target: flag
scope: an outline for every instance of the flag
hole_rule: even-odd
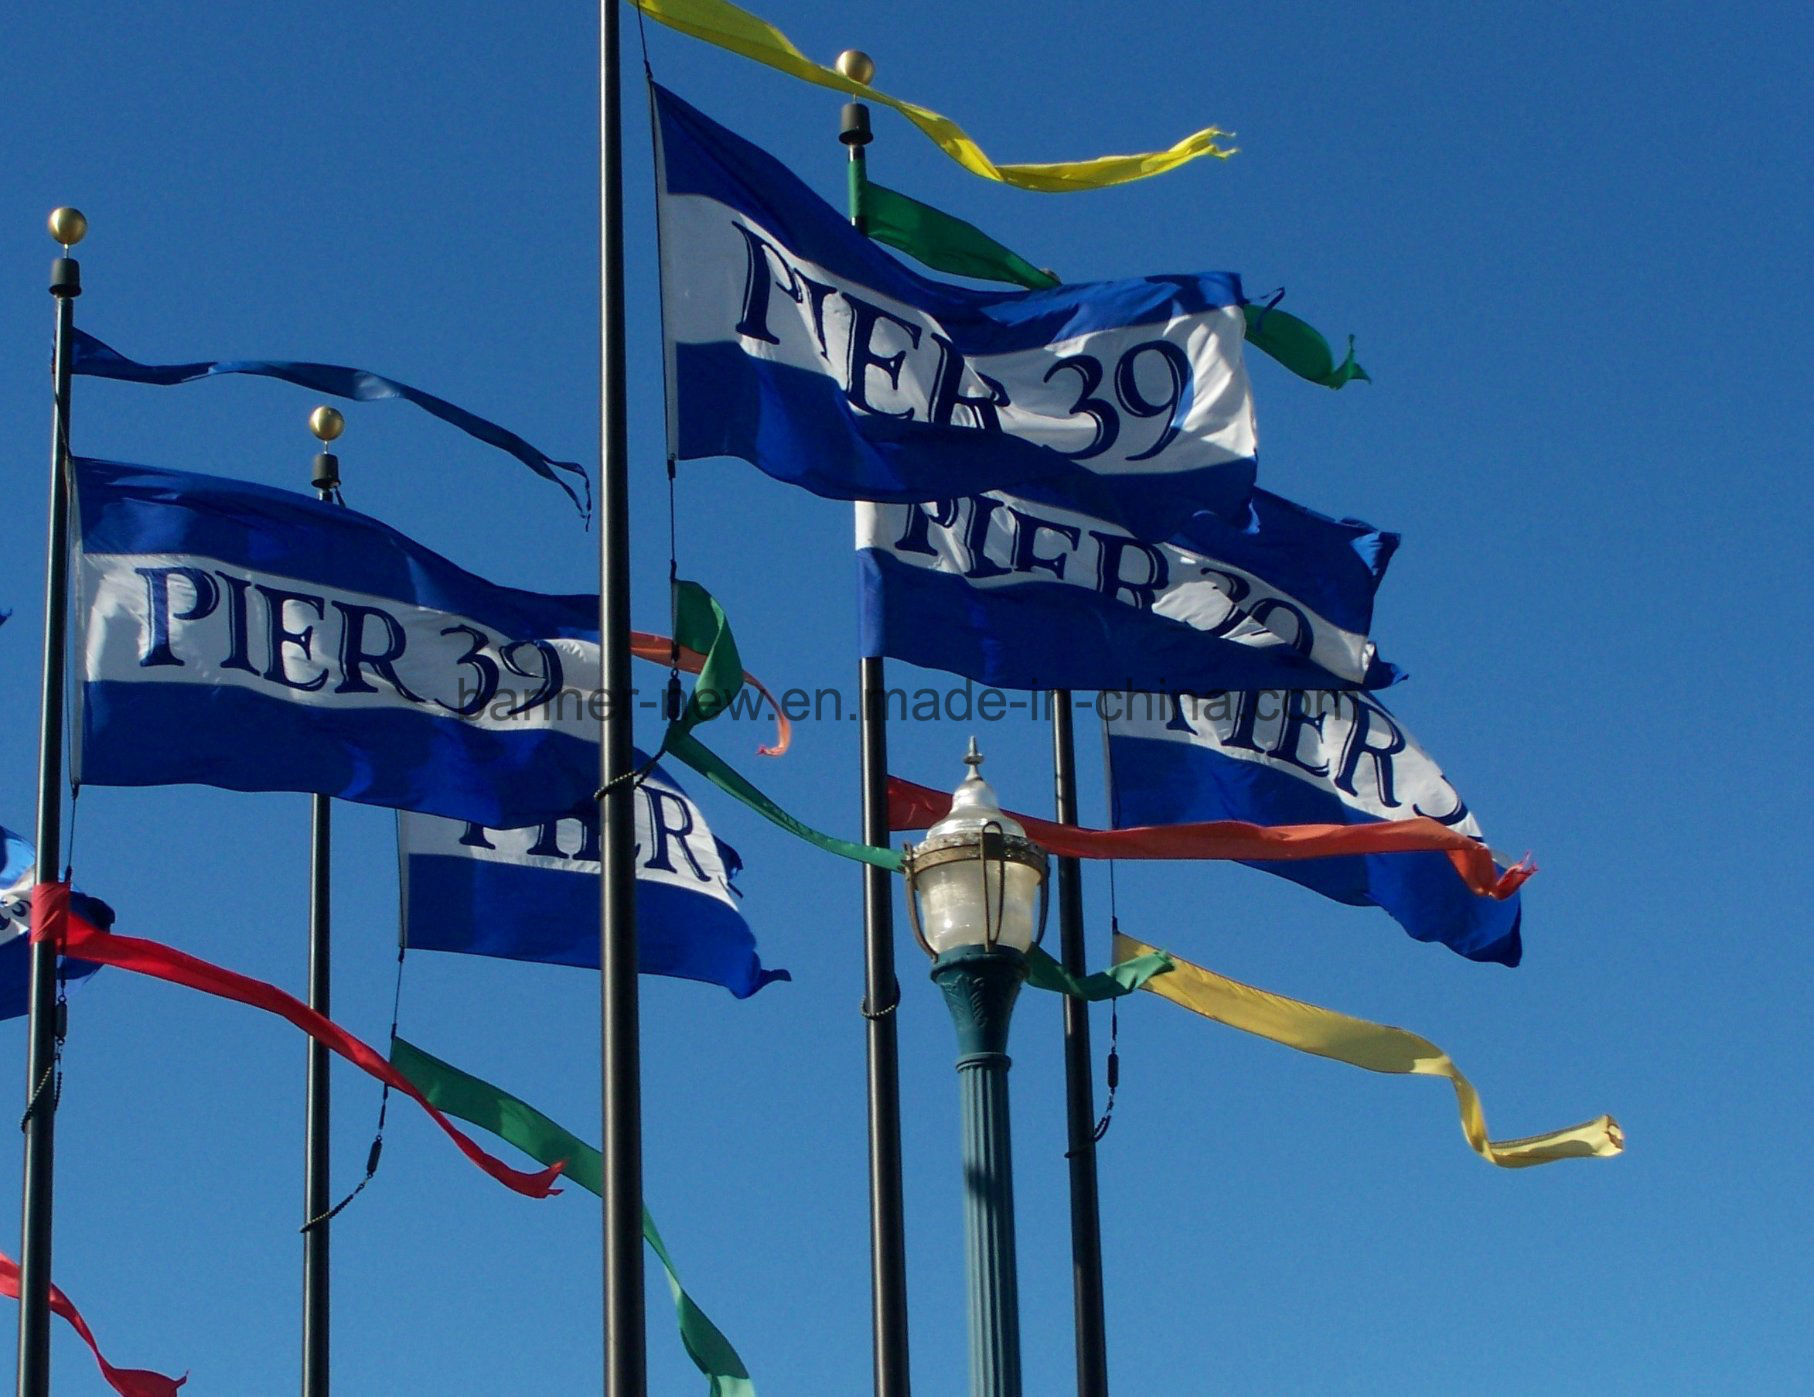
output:
[[[953,120],[929,109],[898,98],[807,58],[778,28],[724,0],[630,0],[643,13],[665,25],[808,82],[886,105],[902,114],[955,161],[974,174],[1023,188],[1047,192],[1069,192],[1105,187],[1163,173],[1204,155],[1225,159],[1236,152],[1215,143],[1225,133],[1214,126],[1194,132],[1165,150],[1103,157],[1069,162],[997,165]]]
[[[1333,520],[1256,489],[1238,526],[1203,511],[1167,543],[1148,543],[1101,519],[993,491],[924,505],[859,504],[857,514],[863,655],[892,657],[1007,688],[1124,689],[1197,692],[1274,686],[1381,687],[1400,677],[1369,638],[1374,593],[1399,539],[1355,520]]]
[[[552,820],[527,828],[493,829],[438,817],[400,813],[398,821],[404,944],[416,949],[449,951],[591,968],[599,967],[598,906],[600,833],[595,811],[590,819]],[[772,981],[791,979],[787,971],[764,969],[731,885],[742,861],[731,847],[715,838],[700,808],[658,767],[638,782],[635,803],[637,921],[640,971],[719,984],[743,999]]]
[[[31,977],[30,931],[32,890],[36,882],[35,854],[31,843],[0,826],[0,1021],[23,1016],[28,1012]],[[111,908],[99,899],[74,892],[71,905],[102,931],[110,931],[116,916]],[[66,982],[88,977],[99,968],[95,963],[60,957],[58,975]]]
[[[248,791],[297,790],[509,827],[538,820],[589,799],[597,781],[598,666],[595,598],[523,592],[478,579],[376,519],[283,490],[208,476],[83,459],[73,460],[78,526],[79,720],[71,774],[82,783],[132,786],[197,783]]]
[[[669,451],[680,459],[736,455],[779,479],[832,498],[916,502],[1004,487],[1110,518],[1145,537],[1166,537],[1173,524],[1202,508],[1233,514],[1245,503],[1254,477],[1255,431],[1242,350],[1245,324],[1240,278],[1228,273],[1162,276],[1023,291],[982,290],[932,280],[912,271],[860,233],[773,158],[657,87],[664,331],[669,362]]]
[[[1135,695],[1109,718],[1112,813],[1119,828],[1233,818],[1268,825],[1321,822],[1359,824],[1421,815],[1478,841],[1480,825],[1449,781],[1398,720],[1367,694],[1321,691],[1248,691],[1201,696]],[[1471,893],[1442,853],[1394,853],[1255,865],[1346,904],[1381,906],[1417,940],[1438,942],[1471,959],[1516,966],[1521,955],[1519,895],[1498,899]]]

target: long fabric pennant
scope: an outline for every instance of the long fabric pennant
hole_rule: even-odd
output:
[[[1199,509],[1237,515],[1254,485],[1257,436],[1246,368],[1241,279],[1231,271],[1152,275],[1018,292],[974,287],[922,276],[861,232],[779,161],[660,87],[656,89],[664,343],[669,363],[669,450],[676,459],[738,456],[778,480],[829,498],[914,503],[999,488],[1110,519],[1144,538],[1164,538]]]
[[[1174,963],[1166,952],[1150,951],[1117,961],[1106,969],[1080,977],[1072,974],[1036,944],[1026,952],[1028,967],[1027,984],[1032,987],[1062,994],[1088,1002],[1095,1002],[1122,997],[1146,985],[1154,976],[1169,973]]]
[[[1359,855],[1443,852],[1471,893],[1495,900],[1508,899],[1536,870],[1523,864],[1501,872],[1484,846],[1435,820],[1421,817],[1353,825],[1331,823],[1267,826],[1232,819],[1105,830],[1059,824],[1017,812],[1009,812],[1035,841],[1060,857],[1144,860],[1222,859],[1261,862],[1310,860]],[[950,811],[951,795],[891,775],[888,788],[890,829],[903,830],[927,829]]]
[[[630,631],[630,651],[637,658],[664,665],[671,663],[690,674],[701,675],[707,656],[695,649],[674,639],[648,632]],[[775,714],[776,738],[774,746],[758,746],[758,755],[782,756],[791,745],[792,723],[778,701],[762,681],[746,670],[741,673],[741,681],[753,688],[769,703]]]
[[[187,1375],[175,1379],[147,1370],[117,1368],[104,1357],[88,1325],[76,1307],[59,1288],[52,1284],[50,1288],[50,1308],[73,1328],[90,1350],[106,1382],[119,1397],[172,1397],[188,1380]],[[16,1299],[20,1296],[20,1278],[18,1264],[11,1258],[0,1254],[0,1294]]]
[[[561,1171],[559,1163],[536,1174],[516,1170],[488,1153],[455,1126],[374,1048],[275,986],[229,970],[157,942],[102,932],[71,909],[67,884],[39,883],[33,893],[33,940],[49,940],[64,953],[239,1002],[283,1018],[356,1067],[416,1100],[471,1162],[509,1188],[528,1197],[543,1198],[561,1191],[553,1186]]]
[[[392,1038],[391,1062],[432,1102],[446,1113],[492,1132],[541,1163],[564,1162],[567,1178],[576,1185],[602,1197],[602,1162],[598,1151],[527,1103],[399,1038]],[[709,1397],[756,1397],[746,1366],[731,1344],[686,1292],[646,1205],[642,1213],[643,1237],[662,1263],[674,1299],[682,1342],[691,1360],[710,1379]]]
[[[813,84],[883,104],[901,113],[959,164],[974,174],[1029,190],[1052,193],[1101,188],[1159,174],[1202,156],[1226,158],[1236,152],[1216,144],[1227,133],[1213,126],[1197,131],[1164,151],[1100,157],[1076,162],[1000,165],[990,159],[962,128],[945,116],[852,80],[833,68],[810,61],[778,28],[724,0],[630,0],[637,8],[660,23]]]
[[[851,165],[851,178],[855,211],[867,236],[902,251],[932,270],[1040,290],[1062,284],[1053,272],[1042,269],[964,220],[867,179],[861,165]],[[1307,381],[1336,390],[1353,380],[1371,382],[1371,376],[1355,361],[1352,335],[1344,361],[1337,365],[1326,337],[1302,319],[1276,308],[1276,296],[1269,304],[1245,304],[1246,341]]]
[[[128,358],[89,333],[78,329],[73,332],[71,370],[75,374],[162,386],[185,383],[212,376],[243,374],[277,379],[324,394],[359,401],[404,400],[486,444],[504,450],[541,477],[558,485],[586,518],[591,514],[590,480],[584,467],[574,462],[556,460],[502,426],[443,399],[390,378],[363,369],[303,361],[269,360],[204,361],[167,364],[145,364]]]
[[[1311,382],[1334,389],[1354,380],[1372,383],[1371,377],[1354,359],[1353,335],[1349,337],[1347,355],[1338,366],[1326,338],[1306,322],[1273,306],[1250,303],[1243,307],[1247,325],[1247,343],[1261,350],[1295,374]]]
[[[696,771],[722,790],[761,815],[809,844],[839,856],[896,872],[901,870],[902,858],[899,852],[846,840],[823,833],[792,816],[702,744],[690,733],[679,733],[671,730],[662,750]]]
[[[903,251],[932,270],[978,279],[997,281],[1033,289],[1045,289],[1061,284],[1056,274],[1039,268],[966,221],[867,179],[862,164],[851,164],[857,215],[863,231],[870,237]]]
[[[1605,1114],[1566,1129],[1498,1143],[1489,1139],[1478,1092],[1441,1049],[1428,1040],[1400,1028],[1374,1023],[1258,989],[1173,957],[1170,973],[1150,978],[1142,987],[1202,1016],[1301,1051],[1380,1073],[1437,1076],[1449,1080],[1456,1094],[1463,1133],[1470,1147],[1485,1160],[1502,1168],[1520,1168],[1572,1158],[1605,1158],[1621,1154],[1625,1138],[1614,1118]],[[1155,947],[1117,933],[1113,952],[1118,959],[1154,954]]]

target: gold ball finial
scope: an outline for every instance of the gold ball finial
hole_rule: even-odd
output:
[[[840,53],[835,62],[836,70],[842,75],[854,82],[867,85],[873,81],[876,69],[873,59],[862,50],[850,49]]]
[[[80,242],[85,236],[88,226],[86,218],[79,210],[72,207],[64,206],[53,210],[48,219],[48,225],[51,236],[67,250]]]
[[[323,405],[315,408],[309,416],[309,429],[322,443],[331,443],[342,434],[345,424],[343,415],[332,407]]]

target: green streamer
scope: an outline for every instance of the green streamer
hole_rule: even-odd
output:
[[[598,1151],[526,1103],[394,1036],[390,1057],[393,1066],[411,1080],[438,1109],[494,1133],[545,1165],[565,1161],[564,1178],[595,1194],[602,1194],[602,1160]],[[708,1397],[755,1397],[756,1388],[734,1347],[685,1292],[670,1256],[645,1205],[642,1211],[643,1236],[663,1266],[674,1300],[682,1343],[693,1362],[709,1380]]]
[[[673,583],[674,641],[705,656],[688,702],[675,725],[682,733],[714,718],[726,709],[743,686],[743,666],[726,614],[716,599],[700,583],[680,579]]]
[[[1169,972],[1174,967],[1171,957],[1163,952],[1149,952],[1117,963],[1104,970],[1080,978],[1073,975],[1037,945],[1027,951],[1028,970],[1027,985],[1091,1002],[1121,997],[1140,988],[1156,976]]]
[[[1244,308],[1247,343],[1263,351],[1303,379],[1337,390],[1352,379],[1372,383],[1369,374],[1355,362],[1351,335],[1346,357],[1340,365],[1335,364],[1329,343],[1321,333],[1302,320],[1286,312],[1264,305],[1249,303]]]
[[[902,857],[898,851],[843,840],[814,829],[789,814],[695,738],[676,724],[670,727],[663,750],[690,767],[725,792],[797,837],[819,848],[845,858],[863,862],[894,872],[901,871]]]
[[[1057,286],[1060,279],[1048,271],[1042,270],[966,221],[873,182],[865,182],[856,190],[862,226],[869,236],[905,252],[929,268],[958,275],[1039,289]]]

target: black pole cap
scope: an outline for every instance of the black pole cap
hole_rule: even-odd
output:
[[[53,260],[51,271],[49,291],[53,296],[64,297],[75,297],[81,295],[80,268],[77,260],[64,256]]]
[[[839,140],[847,145],[862,146],[869,144],[872,140],[869,109],[865,104],[858,102],[843,103]]]
[[[322,452],[314,455],[312,485],[319,491],[328,491],[336,489],[340,484],[338,455],[328,452]]]

